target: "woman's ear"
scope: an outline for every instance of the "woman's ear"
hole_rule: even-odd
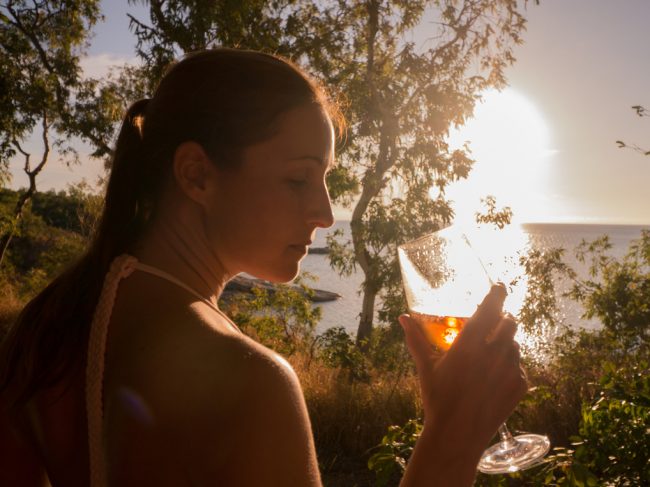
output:
[[[173,170],[174,178],[178,186],[185,195],[203,207],[207,207],[210,204],[212,188],[216,187],[217,169],[201,145],[195,142],[189,141],[180,144],[176,149],[173,160]]]

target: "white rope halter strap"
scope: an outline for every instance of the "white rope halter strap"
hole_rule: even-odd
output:
[[[105,278],[101,293],[94,314],[90,329],[86,373],[86,409],[88,428],[88,437],[90,480],[90,487],[105,487],[107,483],[103,444],[102,428],[103,418],[103,381],[108,325],[120,280],[128,276],[136,269],[137,258],[126,254],[122,254],[114,259]]]
[[[103,419],[103,381],[105,362],[106,343],[109,323],[120,280],[129,276],[133,271],[137,269],[164,279],[173,283],[183,288],[218,312],[237,333],[244,333],[218,307],[193,289],[173,276],[157,268],[141,263],[133,256],[126,254],[122,254],[114,259],[106,276],[91,325],[89,337],[86,377],[86,407],[87,411],[90,478],[90,487],[105,487],[107,483],[102,431]]]

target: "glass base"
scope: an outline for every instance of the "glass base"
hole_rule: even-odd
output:
[[[548,452],[550,448],[550,441],[546,436],[535,434],[524,434],[496,444],[488,448],[484,453],[479,463],[478,468],[482,473],[493,474],[510,473],[529,468],[541,463],[544,457]]]

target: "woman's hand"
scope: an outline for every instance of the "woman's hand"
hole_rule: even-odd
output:
[[[469,478],[470,485],[480,456],[501,423],[508,417],[527,389],[526,377],[519,364],[519,347],[514,338],[517,326],[511,316],[502,314],[502,307],[506,292],[503,285],[495,285],[469,320],[448,351],[439,359],[416,321],[406,315],[400,316],[400,322],[405,331],[407,345],[416,365],[420,380],[425,419],[424,427],[420,443],[426,444],[429,452],[424,454],[450,468],[456,465],[465,472],[456,476],[456,482],[448,485],[465,485],[459,478]],[[422,475],[415,475],[408,471],[405,477],[410,479],[409,485],[418,485],[421,476],[430,482],[443,480],[438,477],[429,477],[422,469]],[[414,457],[421,457],[423,452],[414,453]]]

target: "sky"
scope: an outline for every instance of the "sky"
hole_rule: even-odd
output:
[[[650,157],[616,146],[616,139],[637,144],[650,150],[650,118],[639,118],[630,107],[634,105],[650,106],[650,65],[648,54],[650,43],[650,1],[644,0],[542,0],[540,6],[529,5],[527,13],[528,27],[524,37],[525,44],[515,49],[516,64],[505,71],[510,85],[506,93],[489,95],[484,106],[477,106],[477,114],[484,118],[470,122],[467,132],[474,137],[474,155],[477,160],[472,176],[474,184],[461,183],[454,194],[459,202],[468,189],[480,187],[477,177],[486,179],[498,202],[511,205],[516,218],[525,221],[594,222],[650,224]]]
[[[447,195],[455,202],[458,218],[472,216],[481,197],[493,194],[500,205],[510,205],[518,221],[640,224],[650,224],[650,157],[616,146],[616,139],[650,149],[650,118],[639,118],[630,107],[634,105],[650,106],[650,64],[647,51],[650,44],[650,0],[542,0],[539,6],[530,1],[526,13],[528,25],[523,37],[524,44],[515,48],[516,63],[505,71],[510,85],[504,92],[487,92],[466,127],[449,135],[452,146],[468,140],[476,161],[474,171],[468,180],[449,188]],[[139,18],[146,18],[146,11],[140,6],[129,6],[126,1],[105,0],[101,3],[106,20],[98,25],[83,66],[88,75],[102,75],[110,65],[136,61],[134,36],[128,30],[127,10]],[[90,160],[70,169],[52,160],[37,182],[40,190],[61,189],[84,178],[92,184],[102,172],[102,162]],[[11,163],[13,175],[12,187],[23,187],[28,182],[20,167],[20,159]],[[425,21],[418,28],[417,37],[426,38],[431,25]],[[30,146],[37,153],[38,145],[36,139]],[[345,218],[346,212],[338,209],[337,216]]]

